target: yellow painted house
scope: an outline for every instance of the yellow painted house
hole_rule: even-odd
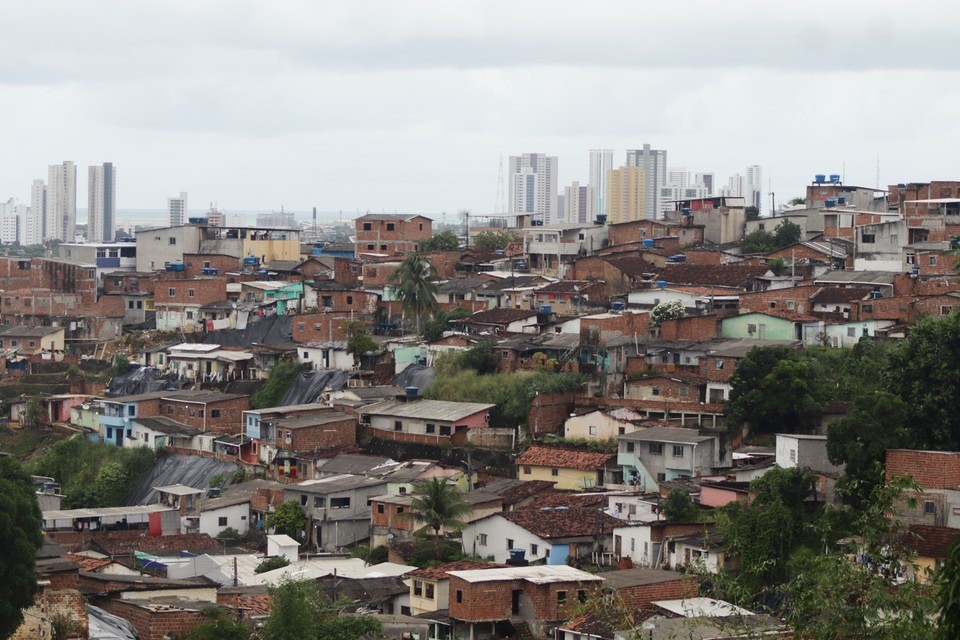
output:
[[[535,445],[526,450],[516,461],[518,478],[525,481],[534,480],[555,482],[555,489],[571,491],[586,490],[622,482],[619,467],[616,463],[616,454],[541,446]]]

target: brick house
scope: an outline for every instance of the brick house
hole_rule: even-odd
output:
[[[276,447],[277,452],[274,458],[266,463],[279,468],[289,470],[292,465],[296,465],[297,453],[324,450],[340,447],[352,447],[356,445],[357,418],[340,412],[328,411],[323,413],[283,417],[272,420],[272,430],[276,435],[274,442],[261,442],[258,447]],[[255,456],[259,451],[255,449],[251,451]]]
[[[468,331],[476,333],[487,332],[495,334],[506,333],[537,333],[537,311],[533,310],[502,308],[495,308],[475,313],[463,319],[462,323]]]
[[[528,481],[535,480],[556,482],[556,490],[580,490],[620,483],[620,476],[615,454],[532,445],[516,459],[517,477]]]
[[[227,299],[227,280],[225,276],[201,276],[203,277],[164,280],[155,284],[154,301],[156,309],[157,329],[161,331],[172,331],[181,330],[188,333],[201,329],[199,312],[201,307]]]
[[[432,220],[424,216],[401,214],[366,214],[355,219],[356,242],[356,253],[368,252],[381,253],[391,255],[400,255],[415,252],[419,249],[419,241],[432,237]]]
[[[414,616],[449,609],[449,591],[450,576],[448,572],[500,568],[508,566],[489,562],[469,560],[461,560],[412,571],[407,575],[410,579],[410,614]]]
[[[491,637],[500,623],[509,622],[508,627],[526,626],[533,637],[543,637],[549,627],[566,621],[586,602],[588,591],[593,586],[603,582],[603,578],[565,565],[552,566],[535,566],[457,571],[449,571],[449,616],[454,623],[468,625],[470,637]]]
[[[676,372],[667,374],[654,374],[627,380],[624,385],[624,398],[636,400],[661,401],[675,403],[702,403],[705,399],[706,379],[696,374]]]
[[[284,500],[296,500],[307,519],[307,544],[313,544],[317,550],[334,552],[369,538],[371,517],[370,500],[379,495],[384,495],[389,480],[381,478],[342,474],[302,482],[286,486],[284,490]]]
[[[921,486],[921,493],[912,496],[917,503],[912,508],[905,499],[898,502],[896,515],[906,522],[911,524],[960,528],[960,506],[960,452],[948,452],[893,449],[886,452],[886,476],[888,481],[895,477],[911,477]]]
[[[393,399],[359,408],[358,412],[362,424],[366,425],[381,437],[392,439],[430,443],[450,442],[457,438],[466,438],[466,430],[489,427],[489,411],[495,404],[454,402],[414,398],[414,399]]]

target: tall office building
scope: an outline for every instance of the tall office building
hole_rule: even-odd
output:
[[[179,197],[167,198],[167,213],[170,226],[180,226],[186,223],[188,216],[187,212],[188,210],[187,204],[188,196],[187,192],[180,192]]]
[[[639,220],[652,217],[649,213],[647,193],[647,187],[648,181],[642,167],[632,166],[611,170],[608,175],[608,191],[606,199],[606,209],[607,221],[612,224]]]
[[[568,223],[590,223],[594,221],[596,213],[595,206],[596,199],[594,189],[591,185],[581,185],[575,181],[569,186],[565,187],[562,199],[564,204],[564,220]]]
[[[745,199],[746,206],[755,206],[762,212],[763,197],[762,196],[762,171],[760,165],[751,165],[746,168],[744,191],[743,195]]]
[[[714,194],[715,176],[713,173],[695,173],[695,185],[704,187],[708,195]]]
[[[7,202],[0,202],[0,242],[7,244],[20,241],[20,220],[18,214],[18,206],[14,198],[10,198]]]
[[[116,178],[115,167],[109,162],[102,165],[89,167],[88,200],[88,218],[87,241],[92,243],[107,242],[113,242],[115,238],[116,213],[115,209],[116,193]]]
[[[557,197],[558,193],[558,161],[557,157],[539,153],[526,153],[519,156],[510,156],[509,161],[509,213],[527,213],[532,214],[533,219],[548,224],[558,221]]]
[[[56,240],[64,242],[73,242],[75,238],[76,212],[76,165],[71,161],[66,161],[61,164],[49,166],[47,190],[47,204],[45,213],[44,236],[43,241]]]
[[[42,179],[34,179],[31,188],[31,203],[21,230],[21,243],[25,245],[43,244],[45,236],[45,227],[47,216],[47,187]]]
[[[590,149],[589,166],[589,186],[593,188],[594,200],[593,207],[596,214],[605,214],[605,203],[607,191],[607,181],[609,172],[613,169],[613,151],[609,149]]]
[[[661,218],[664,205],[662,201],[660,188],[666,186],[667,172],[667,151],[651,149],[650,144],[644,144],[641,150],[628,150],[626,154],[626,167],[639,167],[643,171],[645,182],[644,190],[645,208],[645,217],[652,219]]]
[[[671,186],[679,188],[686,188],[690,183],[690,175],[686,168],[678,167],[669,168],[667,174],[667,186]]]

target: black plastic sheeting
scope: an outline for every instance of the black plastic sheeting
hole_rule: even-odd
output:
[[[327,390],[341,390],[347,386],[347,382],[350,377],[350,373],[342,370],[320,370],[303,372],[297,376],[278,406],[286,406],[302,404],[311,404],[319,402],[322,393]]]
[[[403,388],[410,387],[416,387],[422,392],[433,381],[436,376],[436,372],[433,368],[422,365],[410,365],[394,377],[392,384]]]
[[[240,469],[237,464],[222,461],[212,458],[175,454],[168,454],[158,459],[151,468],[142,475],[137,484],[126,497],[124,504],[128,506],[152,504],[156,502],[156,493],[154,487],[180,484],[194,488],[204,490],[209,486],[210,479],[218,473],[231,473]]]
[[[161,391],[174,390],[178,389],[178,383],[176,374],[162,374],[158,369],[151,367],[141,367],[113,377],[109,382],[105,393],[105,397],[117,397]]]
[[[248,323],[244,330],[229,330],[213,331],[206,334],[203,339],[204,344],[216,344],[229,347],[247,347],[254,343],[267,345],[288,343],[292,341],[292,317],[285,315],[270,316]]]

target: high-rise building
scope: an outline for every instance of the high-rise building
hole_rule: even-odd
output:
[[[20,223],[17,210],[18,206],[14,198],[10,198],[7,202],[0,202],[0,242],[7,244],[20,241],[20,236],[19,231]]]
[[[605,203],[607,191],[607,186],[608,174],[613,168],[613,151],[610,149],[590,149],[589,166],[589,186],[593,188],[594,202],[593,206],[595,214],[601,214],[605,213]]]
[[[115,238],[116,212],[116,178],[115,167],[108,162],[101,165],[89,167],[88,198],[88,218],[87,241],[92,243],[107,242],[113,242]]]
[[[641,150],[628,150],[626,154],[626,167],[637,167],[643,170],[645,182],[644,190],[645,208],[645,218],[656,219],[661,217],[664,206],[661,197],[660,187],[666,186],[667,170],[667,150],[652,150],[649,144],[644,144]]]
[[[678,167],[669,168],[667,174],[667,186],[671,186],[679,188],[686,188],[690,182],[690,175],[686,168]]]
[[[743,195],[745,199],[746,206],[756,206],[762,213],[762,206],[763,200],[762,193],[762,171],[760,165],[751,165],[746,168],[744,191]]]
[[[563,201],[564,205],[564,220],[569,223],[588,223],[593,222],[596,213],[595,206],[596,200],[593,187],[589,185],[581,185],[576,181],[564,189]]]
[[[187,192],[180,192],[179,197],[167,198],[167,213],[170,226],[179,226],[186,223],[188,216],[188,208],[187,204],[188,196]]]
[[[26,220],[21,229],[21,243],[25,245],[43,244],[45,236],[45,226],[47,219],[47,187],[42,179],[34,179],[31,188],[31,204],[26,216]]]
[[[607,222],[613,224],[634,221],[652,217],[648,213],[647,205],[648,201],[646,190],[648,181],[642,167],[632,166],[611,170],[608,175],[608,191],[606,199],[606,208]]]
[[[714,193],[715,179],[715,175],[712,173],[695,173],[695,185],[705,187],[707,195],[711,195]]]
[[[557,199],[558,191],[558,158],[540,153],[526,153],[519,156],[510,156],[509,161],[509,213],[527,213],[532,214],[533,219],[541,221],[545,224],[556,222],[558,217]]]
[[[75,238],[76,212],[76,165],[71,161],[64,161],[61,165],[49,165],[47,192],[47,203],[45,215],[44,236],[43,241],[56,240],[64,242],[73,242]]]

